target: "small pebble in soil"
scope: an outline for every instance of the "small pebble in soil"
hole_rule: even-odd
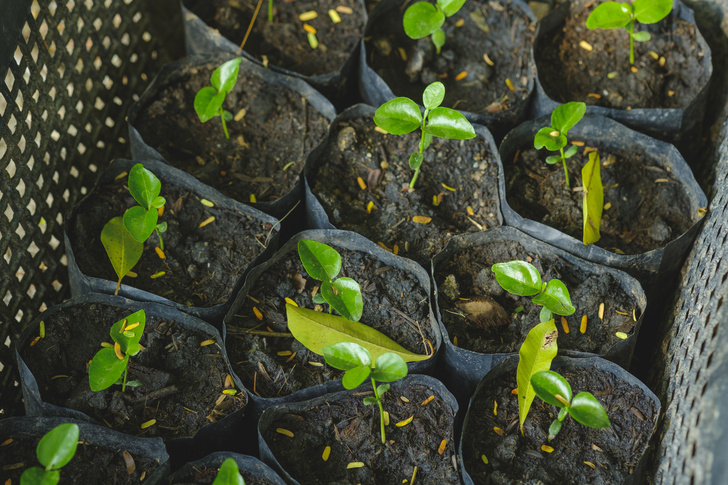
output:
[[[658,243],[661,243],[669,239],[671,234],[671,231],[669,227],[661,218],[657,218],[654,223],[650,227],[647,232],[649,237]]]
[[[337,139],[337,146],[339,150],[343,152],[348,148],[352,147],[356,142],[356,133],[354,128],[348,126],[343,128],[338,132]]]
[[[493,454],[494,458],[502,462],[508,463],[515,458],[518,439],[518,437],[515,433],[504,438],[499,445],[494,449]]]

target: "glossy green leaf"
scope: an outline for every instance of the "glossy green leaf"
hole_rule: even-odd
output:
[[[357,387],[363,383],[370,375],[372,371],[369,366],[359,366],[346,371],[342,379],[342,384],[345,389],[353,389]]]
[[[464,4],[466,0],[437,0],[437,7],[447,16],[445,17],[450,17],[459,11]]]
[[[168,226],[166,221],[164,221],[156,225],[156,230],[161,233],[167,232],[166,231]]]
[[[621,3],[610,1],[601,4],[594,9],[587,19],[586,24],[587,28],[592,29],[608,29],[625,27],[631,18],[632,10],[628,3]]]
[[[338,252],[330,246],[313,240],[300,240],[297,245],[299,256],[306,272],[313,278],[322,281],[330,282],[338,275],[341,270],[342,260]]]
[[[152,233],[156,227],[158,217],[158,213],[156,209],[147,210],[140,206],[134,206],[126,210],[123,216],[123,222],[125,227],[135,240],[141,243],[145,242]]]
[[[134,238],[125,227],[121,216],[112,219],[103,227],[100,238],[116,274],[118,278],[116,289],[117,293],[122,279],[134,266],[140,260],[143,250],[143,244],[135,240]]]
[[[145,310],[141,309],[114,323],[110,330],[110,336],[114,342],[119,343],[122,353],[131,355],[135,355],[140,351],[138,343],[144,333],[146,317]],[[130,330],[126,330],[130,327],[134,327]],[[139,326],[134,326],[137,322]],[[120,330],[124,328],[123,332]]]
[[[552,319],[534,326],[529,332],[519,351],[519,361],[517,369],[517,375],[519,414],[521,430],[536,394],[531,384],[531,378],[537,373],[549,369],[552,361],[557,356],[557,338],[558,332]]]
[[[322,304],[326,303],[326,301],[323,297],[320,292],[315,295],[312,298],[313,303],[318,304]]]
[[[552,319],[553,319],[553,315],[551,311],[547,308],[542,306],[539,315],[539,321],[542,322],[546,322]]]
[[[45,467],[50,470],[56,470],[61,468],[67,464],[73,457],[76,451],[79,438],[79,428],[76,424],[70,423],[64,423],[54,428],[42,437],[37,446],[36,450],[38,461]]]
[[[570,158],[575,155],[578,151],[578,147],[575,145],[571,145],[566,151],[565,149],[564,156],[566,158]]]
[[[370,352],[371,358],[375,360],[381,355],[388,352],[394,352],[398,354],[407,362],[426,360],[430,356],[417,354],[408,351],[385,335],[373,328],[358,322],[354,322],[338,316],[297,307],[287,304],[286,308],[287,312],[288,328],[296,339],[314,353],[322,355],[322,349],[327,346],[342,342],[354,342],[364,347]]]
[[[127,365],[129,357],[124,355],[124,359],[118,359],[113,348],[103,348],[97,352],[93,358],[89,367],[89,379],[90,389],[95,392],[103,390],[115,384],[124,371]]]
[[[332,283],[322,282],[321,287],[321,293],[325,300],[343,317],[353,321],[359,321],[362,315],[363,309],[363,304],[361,290],[359,284],[353,279],[346,277],[342,277]]]
[[[652,35],[648,32],[644,31],[639,31],[641,32],[635,32],[632,36],[635,42],[646,42],[650,40]]]
[[[492,269],[500,286],[510,293],[521,296],[531,296],[540,292],[542,288],[542,282],[541,277],[537,269],[531,264],[524,261],[515,260],[504,263],[497,263],[492,265]]]
[[[565,135],[551,127],[543,127],[538,131],[534,137],[534,147],[537,149],[545,148],[550,151],[557,151],[565,147],[567,143],[567,139]],[[556,157],[557,161],[561,161],[559,157]],[[554,161],[549,163],[555,163]]]
[[[420,167],[423,162],[423,154],[418,152],[417,152],[410,154],[409,165],[412,170],[416,170]]]
[[[440,52],[440,48],[445,44],[446,39],[446,35],[444,30],[440,29],[435,30],[432,34],[431,38],[434,45],[435,45],[437,54],[441,53]]]
[[[390,384],[388,383],[384,383],[386,384],[381,384],[377,386],[377,393],[380,397],[384,394],[390,389]]]
[[[223,461],[219,469],[215,479],[212,485],[246,485],[240,473],[236,462],[234,458],[230,457]]]
[[[445,89],[444,85],[440,82],[434,82],[426,87],[423,93],[423,104],[429,111],[439,106],[443,102],[445,93]]]
[[[383,104],[376,110],[373,118],[376,125],[391,134],[398,135],[410,133],[420,127],[422,120],[422,116],[419,106],[413,101],[408,98],[402,97],[398,97]]]
[[[395,353],[385,353],[378,357],[375,362],[375,366],[371,376],[375,381],[384,382],[393,382],[406,376],[408,371],[406,362],[404,360],[401,356]]]
[[[235,58],[225,62],[214,70],[211,76],[211,83],[218,92],[226,94],[232,90],[236,84],[239,71],[239,67],[241,62],[241,58]]]
[[[551,126],[562,134],[567,135],[570,129],[578,123],[583,117],[586,111],[586,104],[582,102],[569,102],[556,107],[553,111],[551,117]]]
[[[151,207],[157,209],[165,205],[166,201],[165,197],[158,196],[151,202]]]
[[[363,398],[363,404],[367,406],[376,404],[377,402],[375,397],[373,396],[368,396]]]
[[[561,162],[561,159],[559,155],[552,155],[545,158],[546,163],[552,165]]]
[[[441,27],[445,20],[446,16],[433,5],[427,2],[417,2],[408,7],[403,16],[403,26],[406,34],[413,39],[419,39],[427,36],[431,34]]]
[[[549,428],[549,434],[548,439],[549,443],[560,431],[562,426],[562,421],[561,421],[557,419],[552,422]]]
[[[575,396],[569,409],[569,414],[578,422],[586,426],[594,428],[605,428],[610,426],[610,422],[604,408],[594,396],[587,392],[581,392]]]
[[[551,279],[546,285],[542,292],[532,299],[533,303],[539,304],[547,308],[553,313],[560,315],[567,316],[572,314],[576,311],[571,302],[568,290],[562,281],[555,279]]]
[[[341,342],[327,346],[321,349],[322,354],[328,365],[340,370],[348,371],[357,367],[362,366],[370,367],[372,363],[371,355],[367,349],[357,343],[351,342]]]
[[[46,472],[43,468],[37,467],[33,467],[25,470],[22,474],[20,480],[20,485],[56,485],[60,479],[60,475],[59,471]]]
[[[159,196],[161,189],[161,183],[154,173],[145,168],[141,163],[137,163],[130,170],[128,178],[128,185],[130,193],[137,202],[146,209],[150,209],[154,200]]]
[[[583,244],[592,244],[596,242],[600,239],[600,225],[602,217],[604,201],[604,192],[601,179],[600,168],[601,167],[600,158],[597,152],[590,152],[588,161],[582,169],[582,177],[584,189],[582,202],[583,216]]]
[[[433,138],[433,136],[426,132],[423,134],[422,141],[422,149],[423,151],[429,147]]]
[[[221,107],[224,100],[224,95],[221,96],[212,86],[207,86],[200,89],[197,93],[194,100],[193,106],[201,122],[206,122],[215,117],[219,116]]]
[[[555,397],[558,395],[567,401],[571,403],[572,395],[571,387],[568,382],[560,375],[554,371],[546,370],[534,374],[531,378],[531,383],[535,392],[538,397],[549,404],[562,408],[566,406],[563,402]]]
[[[635,0],[633,4],[633,16],[641,23],[646,24],[650,24],[658,22],[667,16],[672,11],[673,5],[673,0]]]
[[[461,140],[474,138],[476,135],[472,124],[459,112],[449,108],[439,107],[430,111],[425,131],[430,134],[441,138]]]

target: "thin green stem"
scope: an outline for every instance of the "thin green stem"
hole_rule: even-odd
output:
[[[566,159],[563,148],[560,149],[560,154],[564,170],[565,179],[567,188],[570,188],[567,165],[566,164]]]
[[[127,360],[127,364],[124,370],[124,376],[122,386],[122,392],[126,392],[125,391],[127,380],[128,366],[128,362]]]
[[[422,155],[424,151],[425,130],[427,115],[429,110],[425,108],[425,112],[422,119],[421,126],[421,139],[419,145],[419,153]],[[422,164],[417,167],[409,185],[409,189],[414,189],[415,184],[417,179],[419,175]]]
[[[630,65],[634,65],[634,36],[633,38],[634,32],[634,19],[627,24],[626,28],[629,34],[630,50],[629,61],[630,59]]]
[[[155,228],[155,230],[158,236],[159,240],[159,246],[162,251],[164,251],[164,247],[163,240],[161,233],[158,228]]]
[[[268,22],[271,23],[272,23],[273,19],[273,0],[268,0]]]
[[[220,111],[220,115],[219,113],[221,120],[223,129],[226,139],[230,139],[226,124],[225,119],[225,114],[221,107]]]
[[[377,386],[374,378],[371,378],[374,394],[375,399],[378,405],[380,413],[380,428],[381,438],[382,444],[385,444],[386,440],[385,434],[384,413],[383,407],[380,396],[377,390]]]

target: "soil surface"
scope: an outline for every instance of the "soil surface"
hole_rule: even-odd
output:
[[[263,437],[285,470],[302,484],[372,485],[408,483],[416,467],[416,484],[460,484],[457,470],[452,466],[457,452],[453,437],[454,411],[429,388],[419,385],[395,386],[383,396],[383,408],[389,415],[390,425],[386,426],[387,445],[381,444],[379,408],[375,405],[366,406],[361,402],[364,397],[374,395],[371,391],[354,392],[347,398],[322,404],[305,410],[284,415],[268,429],[262,431]],[[293,439],[276,431],[276,428],[292,431]],[[331,450],[328,460],[322,460],[322,454],[327,445]],[[400,427],[393,425],[414,416],[409,424]],[[364,463],[360,468],[346,468],[352,462]],[[446,443],[442,453],[438,453],[444,439]],[[431,396],[435,398],[423,405]]]
[[[147,240],[141,259],[133,269],[137,277],[124,277],[121,283],[150,292],[188,306],[209,307],[226,302],[231,296],[239,276],[264,249],[271,231],[271,225],[257,220],[246,214],[217,206],[210,208],[200,202],[200,197],[180,187],[168,183],[161,177],[162,186],[161,194],[167,201],[164,212],[158,221],[167,222],[168,228],[162,235],[165,259],[161,259],[155,249],[160,244],[156,232]],[[127,179],[123,178],[97,187],[76,212],[74,228],[69,234],[79,268],[85,275],[114,281],[118,279],[100,239],[102,228],[113,217],[123,215],[125,209],[137,204],[129,193],[126,183]],[[215,220],[202,227],[198,226],[213,215]],[[165,272],[162,276],[151,278],[160,272]]]
[[[177,80],[165,86],[158,98],[140,110],[137,118],[131,121],[146,143],[157,150],[171,165],[187,172],[231,198],[248,203],[254,195],[256,202],[268,202],[276,200],[292,190],[297,181],[307,155],[323,138],[330,122],[294,90],[266,83],[255,73],[241,69],[235,88],[227,95],[223,108],[231,112],[235,119],[226,123],[231,138],[225,138],[219,116],[202,124],[192,106],[197,90],[210,85],[210,75],[219,63],[203,65],[186,67],[184,72],[176,74]]]
[[[145,331],[140,343],[146,349],[130,359],[128,380],[138,380],[143,384],[139,387],[128,387],[123,394],[117,385],[96,393],[89,389],[87,365],[104,342],[111,342],[109,331],[111,325],[132,312],[109,305],[93,303],[75,306],[55,313],[45,322],[46,336],[32,346],[21,349],[22,356],[37,381],[44,402],[78,410],[118,431],[137,436],[171,438],[191,436],[205,425],[216,421],[245,406],[247,401],[244,392],[231,396],[221,394],[229,371],[218,343],[200,346],[211,337],[198,330],[189,329],[176,322],[147,315]],[[155,424],[142,430],[139,426],[153,419]],[[215,403],[222,396],[226,396],[222,402]]]
[[[361,2],[354,0],[308,0],[304,1],[273,1],[273,23],[267,21],[267,2],[261,8],[244,50],[263,63],[266,59],[269,64],[308,76],[314,76],[339,72],[355,50],[361,39],[364,23],[364,10]],[[238,0],[185,0],[185,5],[211,27],[219,30],[224,37],[239,45],[242,41],[253,17],[257,2]],[[315,50],[311,48],[304,25],[312,26],[319,44]],[[304,21],[300,20],[300,15],[312,11],[317,13],[316,18]],[[341,21],[334,24],[328,12],[335,9]]]
[[[219,467],[195,467],[190,474],[180,477],[175,477],[175,481],[170,481],[168,485],[209,485],[214,482],[219,470]],[[254,476],[244,473],[240,473],[244,480],[245,485],[274,485],[273,483],[265,479]]]
[[[687,108],[710,77],[701,63],[706,54],[697,42],[695,26],[672,15],[655,24],[639,24],[634,31],[648,31],[652,37],[648,42],[635,42],[635,72],[631,71],[629,60],[629,37],[625,29],[601,29],[589,30],[585,25],[587,17],[600,2],[596,1],[589,6],[567,16],[563,28],[556,28],[535,45],[535,57],[541,83],[550,97],[560,102],[583,101],[589,104],[621,109],[640,108]],[[580,46],[581,41],[588,43],[593,50],[587,50]]]
[[[413,191],[407,190],[413,173],[409,166],[409,154],[418,151],[420,131],[401,136],[385,135],[375,130],[372,114],[342,121],[333,127],[329,141],[319,160],[315,161],[307,177],[313,193],[322,204],[331,223],[338,228],[357,232],[399,254],[412,259],[429,269],[429,261],[454,234],[473,232],[500,225],[500,212],[497,190],[498,166],[483,137],[461,141],[435,139],[425,152],[421,171]],[[367,186],[362,190],[358,178]],[[434,205],[433,198],[439,199],[439,205]],[[367,208],[371,202],[372,208],[369,214]]]
[[[234,370],[247,388],[261,397],[270,398],[285,396],[302,389],[340,378],[344,373],[325,364],[323,357],[309,351],[288,333],[285,298],[290,298],[300,307],[328,311],[328,305],[324,308],[313,303],[312,297],[318,290],[320,283],[307,275],[296,251],[292,251],[276,265],[265,271],[251,287],[243,306],[235,310],[234,317],[227,326],[227,350]],[[437,350],[434,331],[429,315],[428,295],[415,276],[408,271],[386,265],[365,252],[347,250],[327,241],[342,256],[342,271],[339,276],[352,277],[361,285],[364,311],[360,321],[380,331],[408,350],[421,354],[431,354],[430,344]],[[262,313],[262,320],[256,318],[253,307]],[[270,331],[280,333],[269,335]]]
[[[521,10],[507,2],[470,0],[454,15],[446,19],[443,28],[447,37],[439,56],[429,36],[415,41],[405,34],[402,22],[403,13],[411,3],[405,2],[371,26],[366,38],[367,61],[370,67],[384,79],[396,96],[406,96],[421,104],[423,90],[432,82],[439,81],[445,85],[446,95],[442,105],[463,111],[482,114],[492,114],[511,109],[529,95],[528,79],[534,75],[528,67],[535,26]],[[512,83],[514,89],[508,88],[507,79]],[[484,54],[491,62],[485,61]]]
[[[627,385],[603,370],[557,369],[569,382],[574,396],[583,391],[590,392],[605,406],[612,428],[595,429],[584,426],[567,416],[558,435],[549,444],[547,440],[549,426],[559,413],[557,407],[546,404],[536,396],[524,425],[524,435],[520,434],[517,397],[511,391],[516,388],[515,371],[502,382],[489,386],[476,395],[470,407],[468,426],[463,429],[463,455],[464,465],[476,484],[591,484],[622,483],[637,465],[649,442],[657,417],[656,410],[641,389]],[[544,451],[543,444],[552,447],[552,453]],[[503,431],[502,436],[495,432],[496,427]],[[484,455],[489,464],[484,464]]]
[[[540,258],[513,241],[499,241],[459,251],[438,265],[434,276],[438,289],[438,303],[443,323],[447,329],[449,337],[456,346],[479,353],[498,353],[517,352],[532,327],[538,324],[541,306],[533,303],[530,297],[518,297],[507,292],[500,287],[490,267],[495,263],[516,260],[528,261],[538,269],[544,283],[556,277],[566,284],[576,313],[564,318],[568,324],[564,327],[562,317],[555,315],[559,349],[605,354],[620,340],[615,334],[620,331],[630,336],[636,323],[633,317],[639,318],[640,312],[634,297],[623,290],[619,281],[607,273],[595,274],[582,268],[569,265],[563,260],[555,256]],[[498,305],[505,311],[506,319],[499,319],[491,305]],[[580,327],[583,315],[587,316],[586,332],[582,334]],[[603,319],[599,319],[599,306],[604,303]]]
[[[698,218],[698,214],[691,214],[688,200],[683,191],[683,185],[669,172],[658,166],[656,162],[633,153],[610,152],[600,151],[601,177],[604,190],[604,207],[600,231],[602,237],[595,245],[619,254],[638,254],[663,247],[686,231]],[[504,160],[507,200],[509,205],[523,217],[551,226],[581,241],[583,218],[582,210],[581,169],[589,161],[584,148],[580,148],[577,154],[567,160],[571,190],[566,187],[562,164],[549,165],[544,161],[552,152],[530,148],[517,152],[514,160]]]
[[[76,452],[72,460],[60,470],[61,483],[104,483],[121,485],[126,484],[138,484],[151,475],[160,465],[155,460],[131,455],[136,469],[130,473],[123,456],[124,450],[110,450],[86,443],[82,434]],[[14,436],[0,436],[0,466],[2,471],[3,483],[18,484],[23,471],[34,466],[41,466],[36,457],[36,447],[42,437],[30,438]],[[11,442],[5,445],[5,440],[12,438]]]

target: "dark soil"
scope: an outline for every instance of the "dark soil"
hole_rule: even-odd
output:
[[[687,108],[708,80],[709,76],[700,61],[706,54],[698,44],[696,38],[695,26],[671,15],[656,24],[646,25],[640,24],[635,31],[649,31],[653,39],[645,43],[635,42],[635,67],[638,72],[631,72],[629,61],[629,37],[625,29],[589,30],[585,25],[587,17],[600,2],[596,1],[567,17],[564,27],[555,29],[535,45],[535,57],[541,83],[550,97],[558,101],[583,101],[589,104],[621,109],[640,108]],[[591,45],[594,49],[589,51],[579,46],[583,40]],[[606,77],[609,72],[617,73],[613,80]],[[656,60],[650,53],[658,55]]]
[[[273,267],[263,273],[252,286],[242,307],[236,309],[234,317],[229,324],[226,347],[234,370],[247,388],[262,397],[271,398],[285,396],[304,388],[341,378],[343,373],[325,364],[323,357],[312,353],[292,337],[266,335],[270,331],[288,334],[286,319],[285,298],[290,298],[301,308],[315,308],[312,297],[321,282],[308,277],[295,250]],[[354,278],[362,288],[364,311],[360,321],[380,331],[408,350],[421,354],[432,353],[426,338],[436,351],[437,344],[429,315],[428,294],[411,272],[385,265],[365,252],[345,250],[329,242],[342,256],[342,275]],[[254,316],[254,306],[263,314],[262,322]]]
[[[114,484],[138,484],[151,475],[160,465],[155,460],[131,455],[136,469],[132,473],[128,473],[128,469],[123,457],[124,450],[117,449],[111,450],[86,443],[81,436],[74,458],[60,470],[61,483]],[[36,457],[36,447],[42,437],[30,438],[14,436],[0,436],[0,470],[2,470],[2,483],[18,484],[23,471],[34,466],[41,466]],[[12,438],[11,443],[5,444],[8,438]]]
[[[180,477],[176,477],[175,481],[170,481],[168,485],[209,485],[214,482],[219,470],[219,467],[195,467],[190,474]],[[244,480],[245,485],[274,485],[268,480],[244,473],[240,473]]]
[[[429,269],[429,261],[454,234],[475,232],[501,224],[497,190],[498,167],[483,137],[462,141],[454,141],[435,138],[424,154],[424,161],[414,191],[407,190],[413,174],[408,162],[410,154],[418,150],[420,131],[402,136],[384,135],[376,130],[370,115],[342,121],[333,127],[328,145],[307,176],[313,193],[322,204],[331,223],[338,228],[357,232],[399,254],[413,259]],[[357,181],[358,176],[366,183],[367,189],[363,191]],[[429,218],[431,222],[417,223],[415,217]],[[433,196],[441,199],[438,206],[433,205]],[[366,211],[370,201],[374,204],[370,214]]]
[[[211,345],[200,346],[211,337],[198,330],[189,329],[173,321],[147,316],[145,332],[140,343],[146,349],[130,359],[128,380],[139,380],[143,385],[139,387],[128,387],[123,394],[119,386],[113,386],[103,391],[93,392],[89,389],[87,365],[104,342],[112,342],[108,332],[112,324],[128,315],[129,311],[109,305],[94,303],[74,306],[55,313],[45,322],[46,336],[35,344],[20,350],[23,358],[36,379],[44,402],[78,410],[118,431],[137,436],[171,438],[191,436],[205,425],[216,421],[246,405],[245,393],[227,397],[217,406],[216,401],[222,396],[228,368],[217,342]],[[139,427],[153,418],[157,423],[143,430]]]
[[[494,114],[511,108],[529,95],[528,79],[534,76],[529,67],[529,57],[536,27],[520,9],[505,2],[470,0],[452,17],[447,18],[443,27],[448,36],[439,56],[429,36],[418,40],[411,39],[405,34],[402,22],[403,13],[411,3],[405,2],[371,26],[366,38],[367,63],[384,79],[396,96],[407,96],[420,104],[425,87],[436,80],[445,84],[446,94],[443,106],[480,114]],[[464,71],[468,75],[460,81],[456,78]],[[514,91],[507,86],[506,78],[513,84]],[[493,62],[492,66],[485,61],[484,54]]]
[[[528,261],[538,269],[544,282],[557,278],[565,283],[577,312],[565,318],[569,332],[563,327],[562,317],[555,315],[559,349],[606,354],[620,339],[614,335],[620,331],[630,336],[636,323],[633,317],[639,318],[640,311],[633,297],[622,289],[618,280],[608,273],[594,274],[554,256],[542,258],[525,250],[520,244],[510,241],[500,241],[462,250],[439,265],[434,276],[438,289],[438,303],[443,323],[448,331],[449,337],[458,347],[481,353],[501,353],[516,352],[525,339],[529,330],[538,323],[541,306],[532,303],[530,297],[518,297],[506,292],[499,285],[491,269],[492,264],[514,260]],[[501,306],[509,318],[500,323],[491,311],[469,312],[473,303],[481,300]],[[583,314],[587,316],[586,333],[579,332]],[[600,303],[604,303],[603,320],[598,319]],[[523,307],[523,311],[514,312],[519,307]]]
[[[241,69],[236,86],[227,96],[223,107],[236,116],[243,117],[226,123],[231,139],[225,138],[219,117],[202,124],[192,106],[196,92],[203,87],[210,85],[210,75],[219,63],[203,65],[187,67],[184,72],[175,74],[175,81],[165,86],[157,99],[141,109],[137,117],[131,121],[146,143],[157,150],[170,164],[187,172],[226,195],[242,202],[250,202],[253,195],[258,202],[274,201],[291,191],[296,183],[308,153],[321,141],[329,127],[329,121],[295,91],[263,81],[258,74]]]
[[[394,387],[383,396],[383,407],[389,414],[390,425],[386,427],[387,445],[381,444],[379,411],[377,405],[365,406],[361,400],[372,392],[355,392],[345,399],[332,401],[301,411],[284,415],[269,428],[262,431],[263,437],[284,469],[302,484],[351,484],[372,485],[409,483],[416,467],[416,477],[413,481],[420,484],[460,484],[458,474],[453,465],[456,453],[453,432],[454,411],[431,390],[422,385]],[[279,427],[293,432],[293,439],[275,431]],[[393,425],[410,417],[415,416],[411,423],[400,427]],[[347,469],[347,464],[362,461],[364,467]],[[322,454],[327,445],[331,448],[328,460],[322,460]],[[439,455],[438,450],[443,440],[447,440],[443,453]],[[436,398],[422,405],[431,395]]]
[[[268,23],[266,1],[261,9],[255,25],[245,45],[244,50],[263,63],[267,59],[268,64],[309,76],[314,76],[339,72],[356,48],[361,38],[364,25],[364,14],[362,3],[356,0],[308,0],[304,1],[273,1],[274,22]],[[194,0],[185,2],[186,6],[210,26],[219,30],[224,37],[239,45],[242,41],[252,19],[257,2],[236,0]],[[307,24],[315,29],[319,44],[316,49],[311,49],[303,24]],[[348,7],[352,13],[338,12],[341,22],[334,23],[327,12],[338,7]],[[299,15],[314,10],[318,15],[314,20],[300,21]]]
[[[557,370],[569,381],[574,395],[584,391],[590,392],[605,406],[612,428],[596,429],[585,427],[568,416],[564,421],[560,432],[549,444],[547,440],[549,424],[558,416],[558,409],[535,398],[524,426],[524,435],[520,434],[517,397],[511,392],[516,386],[515,371],[501,382],[486,386],[474,397],[469,410],[468,426],[463,429],[463,455],[464,465],[476,484],[596,484],[621,483],[633,472],[646,448],[655,425],[657,411],[639,388],[629,386],[606,371],[562,368]],[[555,451],[548,453],[542,449],[543,445],[551,446]],[[496,426],[505,432],[502,436],[493,431]],[[493,413],[497,402],[497,416]],[[483,455],[489,464],[484,464]]]
[[[620,254],[637,254],[660,248],[681,235],[697,220],[699,214],[691,214],[682,184],[678,182],[670,172],[659,167],[654,160],[644,158],[634,153],[610,152],[601,151],[600,158],[602,163],[601,177],[604,188],[604,209],[600,228],[601,238],[595,245]],[[582,211],[581,170],[588,160],[583,148],[567,161],[570,178],[571,190],[566,187],[562,164],[548,165],[545,160],[552,152],[530,148],[518,152],[514,160],[504,160],[507,200],[509,205],[523,217],[546,224],[582,241]]]
[[[163,234],[165,260],[161,259],[154,249],[159,242],[155,232],[147,241],[140,261],[133,269],[137,278],[125,277],[121,282],[189,306],[209,307],[226,302],[231,296],[236,282],[241,274],[265,248],[271,231],[271,225],[257,220],[246,214],[217,206],[210,208],[200,203],[200,197],[180,187],[166,183],[163,176],[161,194],[167,201],[164,213],[158,220],[167,222],[169,228]],[[123,215],[125,209],[137,204],[129,193],[125,177],[96,188],[77,211],[73,230],[69,232],[77,263],[82,273],[90,276],[114,281],[118,279],[100,239],[102,228],[112,217]],[[214,221],[200,228],[200,224],[213,215]],[[166,272],[162,277],[150,278],[161,271]]]

